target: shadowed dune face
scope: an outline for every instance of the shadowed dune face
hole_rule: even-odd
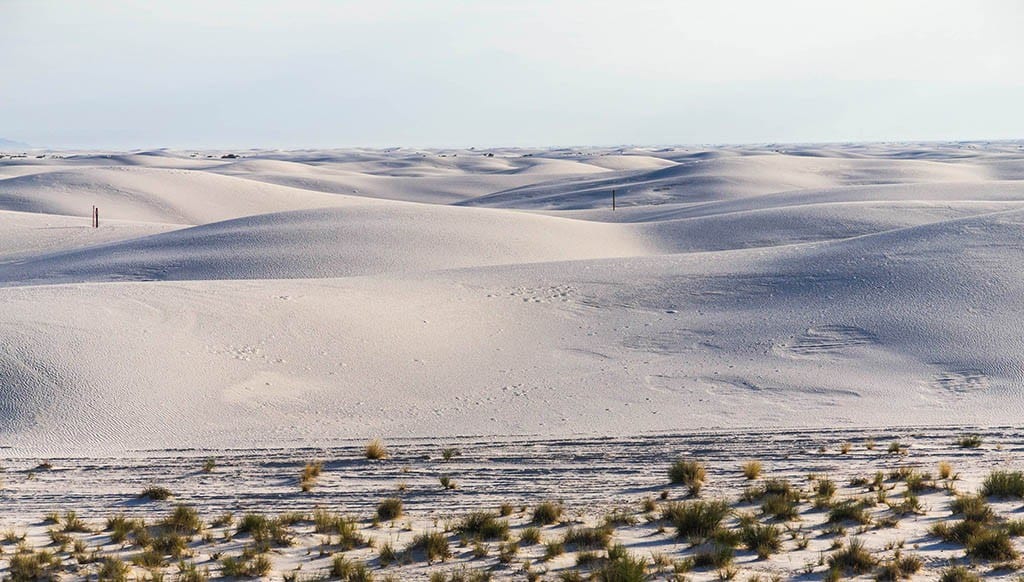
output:
[[[876,425],[1011,422],[1021,414],[1024,349],[1019,333],[1024,293],[1024,154],[1019,145],[1006,143],[575,150],[242,152],[240,159],[204,152],[93,153],[0,161],[0,433],[20,446],[54,449],[217,443],[222,446],[315,443],[345,437],[396,435],[629,433],[714,427]],[[93,203],[101,207],[101,229],[89,229],[88,212]],[[614,187],[621,207],[612,213],[608,196]]]

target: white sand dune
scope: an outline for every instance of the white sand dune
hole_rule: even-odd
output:
[[[131,446],[278,446],[374,436],[627,434],[723,427],[874,426],[1014,422],[1024,410],[1024,346],[1019,331],[1024,299],[1024,189],[1013,178],[1024,163],[1024,153],[1014,143],[868,145],[691,149],[541,150],[377,151],[244,152],[242,160],[161,151],[161,165],[182,158],[184,170],[47,159],[38,163],[46,172],[0,180],[0,219],[9,232],[0,237],[0,430],[9,444],[49,450],[98,450]],[[113,220],[94,233],[80,226],[96,200]],[[613,184],[622,184],[625,207],[612,213],[601,196]],[[39,233],[47,225],[76,227],[69,237]],[[508,189],[501,176],[528,181]],[[352,184],[359,192],[344,192],[330,184]]]

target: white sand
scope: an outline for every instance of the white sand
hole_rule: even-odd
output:
[[[445,150],[239,152],[240,159],[221,159],[222,152],[77,153],[0,160],[0,435],[17,450],[83,454],[137,447],[313,445],[372,436],[631,434],[704,428],[927,425],[1013,423],[1024,413],[1021,319],[1024,306],[1024,149],[1015,143],[566,150]],[[102,228],[88,229],[91,205],[101,207]],[[621,208],[608,208],[613,187]]]

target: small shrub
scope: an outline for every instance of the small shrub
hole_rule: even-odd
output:
[[[765,525],[757,524],[755,525],[749,525],[742,528],[742,538],[744,543],[748,549],[756,552],[760,559],[766,559],[772,554],[778,552],[781,548],[781,531],[774,525]]]
[[[146,488],[145,488],[139,496],[140,499],[162,501],[173,497],[173,493],[167,488],[160,486],[151,486]]]
[[[977,448],[981,446],[983,438],[979,435],[973,434],[967,434],[969,435],[964,435],[957,438],[956,443],[960,448]]]
[[[706,471],[703,465],[699,462],[680,459],[673,463],[668,472],[669,479],[672,484],[681,484],[687,487],[691,495],[698,495],[705,482],[706,476]]]
[[[442,449],[442,457],[445,462],[452,460],[455,457],[461,454],[458,448],[451,447],[446,448]]]
[[[564,534],[562,541],[564,545],[587,549],[601,549],[607,547],[612,537],[613,530],[608,527],[591,528],[587,527],[570,527]]]
[[[382,567],[386,567],[398,560],[399,556],[393,545],[389,542],[385,542],[380,547],[378,551],[378,559]]]
[[[439,477],[439,481],[442,487],[447,490],[450,489],[455,489],[457,486],[456,482],[448,475],[442,475]]]
[[[497,539],[504,540],[509,537],[509,525],[507,521],[498,519],[493,514],[483,511],[477,511],[465,516],[456,527],[456,531],[460,533],[484,540],[490,540]]]
[[[633,556],[627,552],[622,552],[622,554],[613,558],[606,564],[597,573],[596,579],[601,582],[641,582],[647,580],[647,560]]]
[[[954,514],[963,515],[965,520],[973,521],[981,523],[989,523],[994,519],[995,515],[992,509],[989,505],[984,497],[980,495],[959,495],[951,503],[951,509]]]
[[[861,524],[865,524],[870,523],[871,519],[867,512],[863,501],[848,499],[834,505],[829,511],[828,520],[829,523],[837,523],[845,521],[854,521]]]
[[[980,578],[978,574],[972,572],[963,566],[957,565],[943,570],[939,578],[939,582],[980,582]]]
[[[766,515],[780,520],[787,521],[798,518],[798,510],[797,503],[787,496],[782,494],[770,494],[763,498],[761,506],[762,512]]]
[[[547,525],[557,523],[561,518],[564,509],[560,503],[548,501],[538,504],[534,509],[532,519],[533,523]]]
[[[322,474],[323,463],[317,460],[306,463],[300,475],[300,487],[302,491],[310,491],[315,484],[317,479]]]
[[[412,542],[408,549],[411,552],[419,552],[425,555],[428,562],[441,561],[447,560],[451,555],[448,539],[440,532],[433,531],[419,534],[413,538]]]
[[[725,517],[730,513],[731,509],[725,501],[690,501],[684,502],[669,503],[663,508],[662,517],[672,522],[677,529],[677,537],[686,538],[707,539],[718,530]]]
[[[194,507],[182,504],[176,506],[173,512],[164,520],[163,524],[178,533],[187,534],[194,534],[201,530],[203,526],[202,522],[198,515],[197,511]]]
[[[839,449],[841,454],[845,454],[849,453],[852,448],[852,444],[849,442],[844,442],[840,445]]]
[[[835,493],[837,489],[835,483],[831,479],[825,478],[821,478],[817,480],[816,487],[816,495],[825,499],[830,499]]]
[[[982,486],[982,494],[986,496],[1013,497],[1024,497],[1024,473],[1017,471],[1012,471],[993,470],[985,479]]]
[[[204,463],[202,470],[205,473],[212,473],[216,466],[216,460],[213,458],[207,458]]]
[[[1007,561],[1016,559],[1017,553],[1008,535],[1005,531],[994,529],[983,529],[968,538],[966,545],[968,555],[977,559]]]
[[[389,455],[389,454],[383,442],[379,439],[373,439],[365,447],[364,452],[367,459],[376,460],[386,459]]]
[[[541,535],[540,529],[536,527],[526,527],[521,533],[519,537],[519,543],[522,545],[534,545],[540,543]]]
[[[563,554],[565,550],[563,544],[559,541],[549,541],[545,546],[545,552],[543,558],[543,560],[547,561]]]
[[[707,567],[722,568],[731,564],[734,558],[734,551],[731,547],[715,544],[712,548],[703,550],[693,556],[693,567]]]
[[[868,572],[874,567],[877,561],[865,547],[862,541],[857,538],[853,538],[841,549],[830,555],[827,561],[830,568],[840,571],[861,574]]]
[[[923,567],[923,562],[920,557],[913,555],[901,555],[898,550],[895,556],[891,559],[885,562],[876,576],[876,580],[883,581],[897,581],[903,579],[909,579]]]
[[[938,463],[938,471],[940,479],[948,479],[952,476],[953,472],[952,464],[947,461],[942,461]]]
[[[745,463],[741,467],[742,473],[747,480],[755,480],[760,476],[762,469],[762,463],[758,461],[750,461]]]
[[[376,509],[376,514],[379,519],[383,521],[391,521],[400,518],[403,513],[403,504],[401,499],[397,498],[386,498],[379,503]]]

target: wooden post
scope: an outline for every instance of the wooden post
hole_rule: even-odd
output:
[[[612,210],[614,211],[616,208],[616,192],[614,188],[612,191]]]

